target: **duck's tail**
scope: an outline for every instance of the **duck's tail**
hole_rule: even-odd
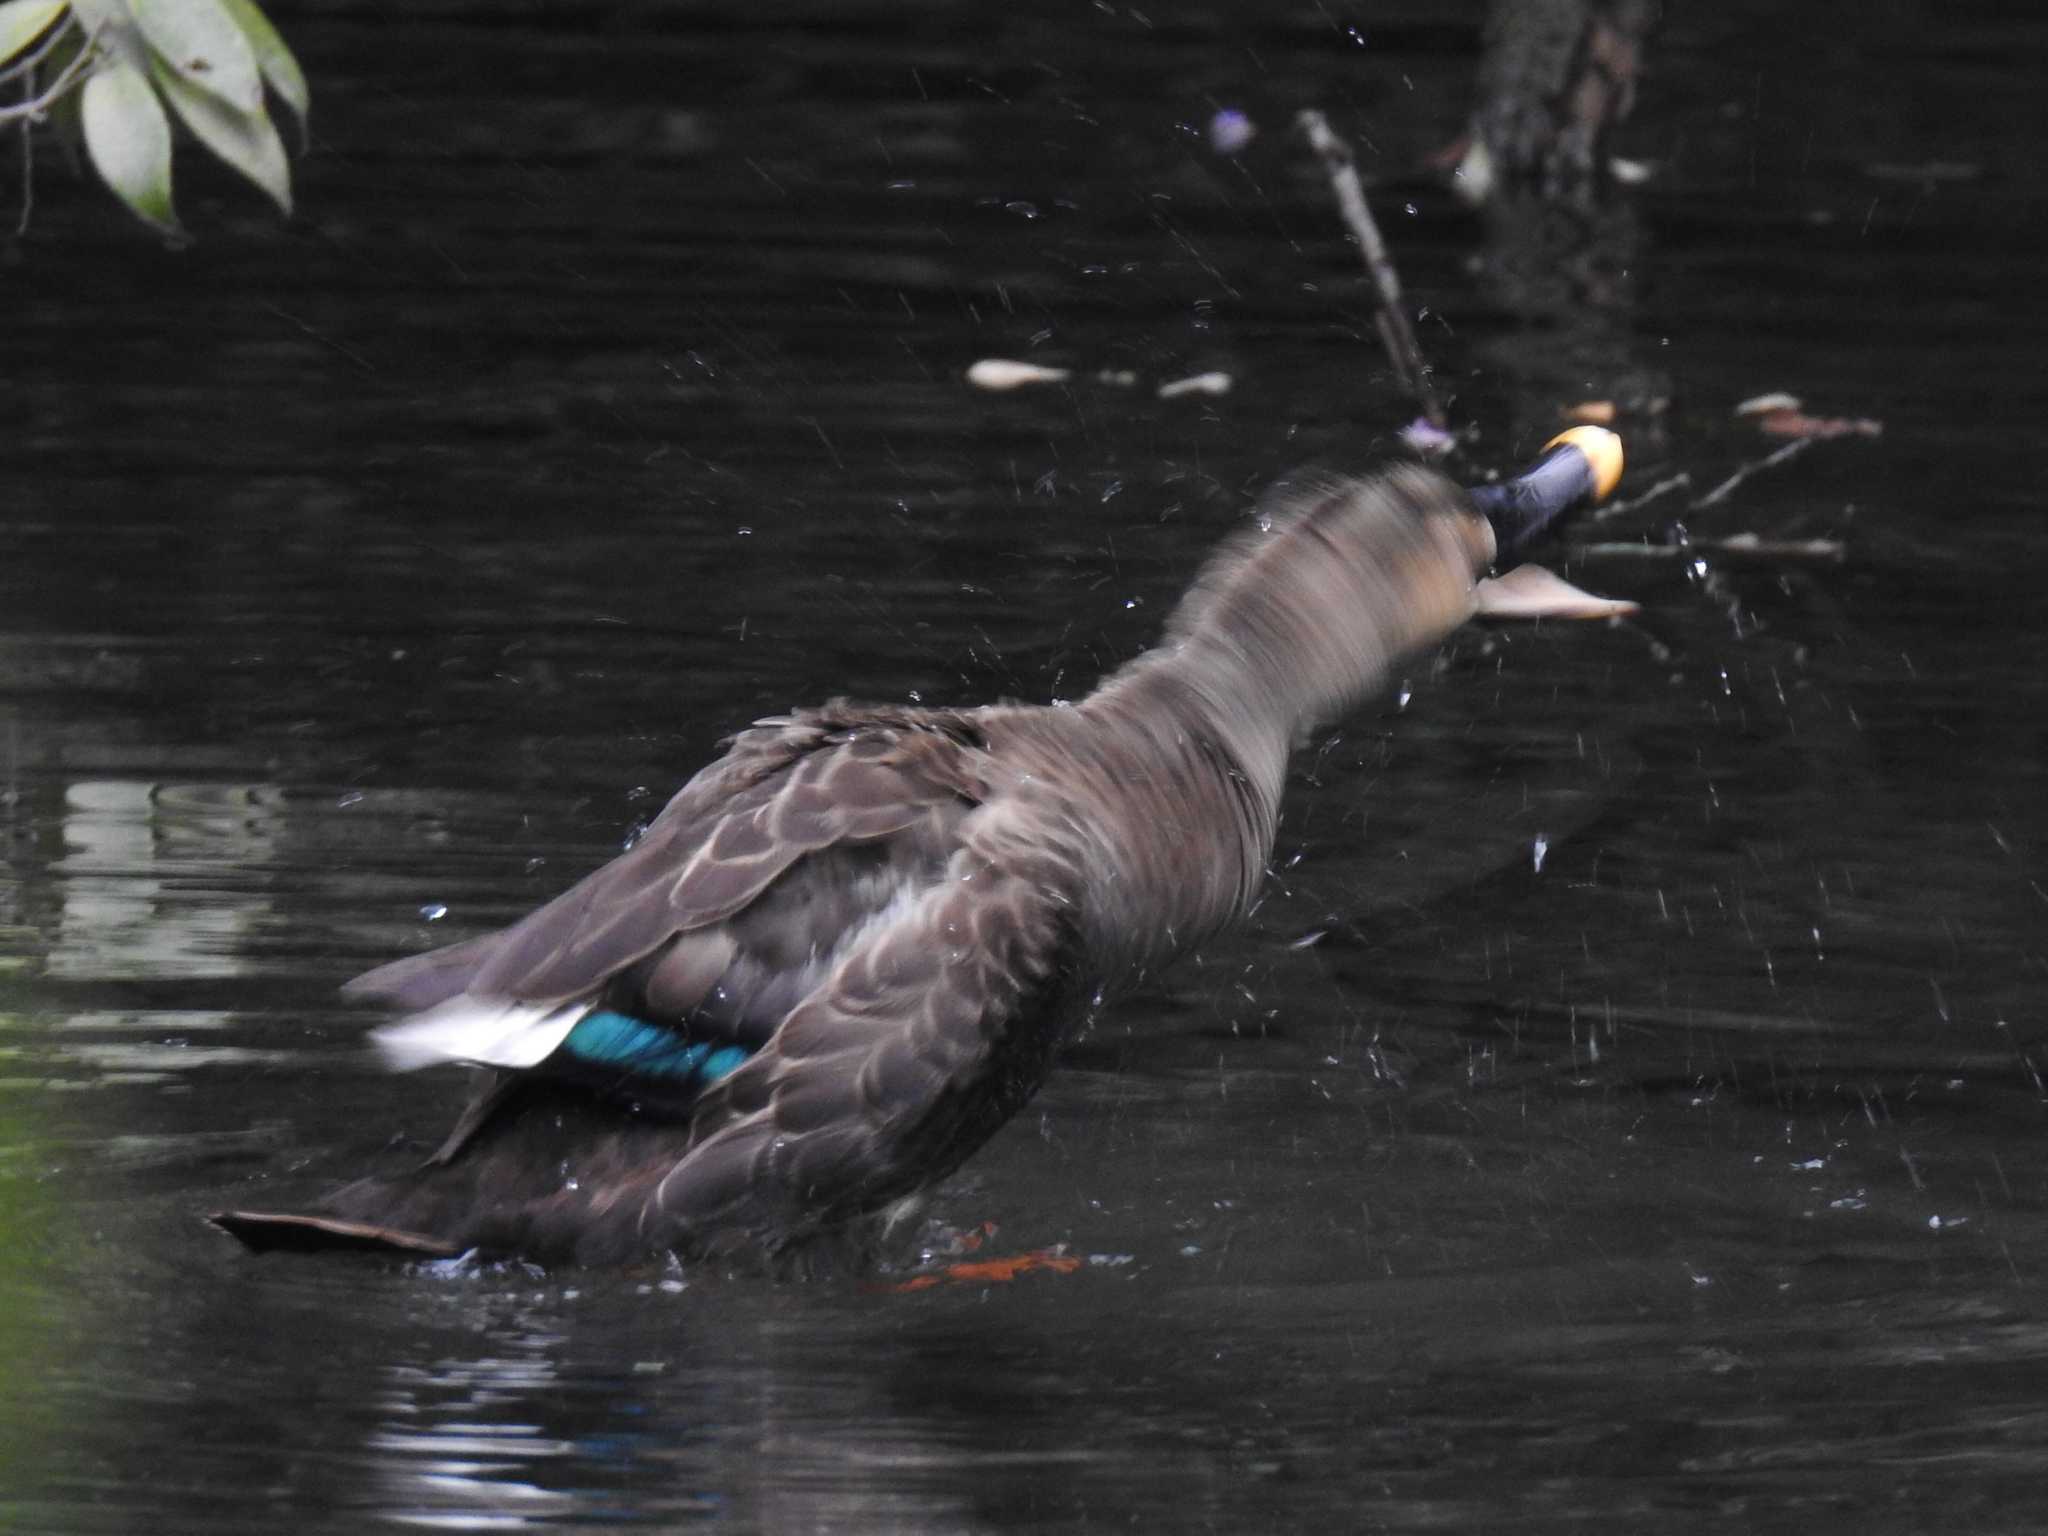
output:
[[[356,1251],[416,1259],[444,1259],[457,1257],[465,1250],[444,1239],[400,1228],[319,1215],[224,1209],[206,1218],[256,1252]]]

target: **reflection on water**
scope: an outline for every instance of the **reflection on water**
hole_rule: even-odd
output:
[[[282,810],[281,796],[268,787],[158,784],[123,781],[77,781],[65,787],[61,835],[66,853],[49,871],[62,895],[61,917],[47,959],[47,974],[55,978],[221,977],[239,974],[237,958],[264,912],[264,867],[273,856]]]
[[[962,1531],[1033,1527],[2018,1530],[2033,1523],[2048,1437],[2039,1399],[2048,1188],[2037,470],[2017,408],[2041,350],[2036,215],[1996,133],[2031,101],[2030,27],[1883,11],[1787,64],[1788,11],[1672,16],[1635,150],[1659,167],[1595,252],[1623,266],[1584,326],[1530,239],[1405,187],[1388,232],[1483,471],[1519,459],[1572,397],[1670,406],[1631,430],[1635,483],[1714,482],[1767,450],[1728,408],[1768,387],[1887,424],[1882,440],[1820,445],[1707,509],[1676,493],[1598,525],[1602,544],[1760,534],[1846,539],[1843,564],[1567,557],[1573,579],[1644,603],[1627,626],[1473,629],[1303,756],[1257,917],[1068,1050],[1045,1093],[939,1196],[941,1220],[1114,1263],[914,1296],[683,1275],[252,1261],[195,1219],[216,1204],[285,1204],[448,1122],[455,1084],[378,1072],[333,985],[375,963],[507,921],[608,856],[729,730],[841,691],[938,703],[1073,695],[1132,651],[1265,478],[1402,420],[1322,189],[1276,126],[1309,98],[1334,109],[1389,174],[1457,133],[1476,18],[1273,16],[1243,39],[1212,14],[1036,19],[853,7],[812,28],[735,14],[479,23],[450,0],[409,50],[341,8],[295,25],[327,114],[294,225],[251,217],[226,184],[188,189],[200,245],[167,259],[53,185],[0,371],[14,388],[0,594],[0,1526],[45,1531],[359,1530],[366,1524]],[[1162,375],[1228,366],[1232,396],[1174,403],[1094,387],[977,397],[958,374],[988,354]],[[1199,130],[1221,100],[1268,127],[1244,159],[1217,162]]]
[[[461,1529],[515,1529],[558,1519],[575,1504],[574,1495],[530,1480],[542,1463],[577,1453],[576,1444],[546,1435],[539,1424],[521,1421],[521,1413],[560,1385],[547,1351],[561,1340],[540,1335],[519,1339],[519,1355],[391,1368],[382,1408],[389,1418],[368,1442],[387,1490],[389,1516],[402,1524]]]

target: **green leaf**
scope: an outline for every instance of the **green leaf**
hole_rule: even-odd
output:
[[[252,0],[220,0],[225,9],[241,30],[255,56],[262,77],[298,118],[303,131],[309,112],[310,94],[306,79],[296,59],[271,22]]]
[[[266,192],[288,216],[292,209],[289,169],[283,146],[270,119],[260,106],[252,112],[237,111],[212,93],[196,87],[154,56],[150,64],[156,85],[184,123],[207,148]]]
[[[71,0],[72,13],[99,52],[142,73],[147,74],[148,51],[133,17],[122,0]]]
[[[218,0],[127,0],[128,6],[151,49],[181,80],[214,96],[240,113],[260,112],[262,105],[262,87],[254,52],[240,28]]]
[[[90,75],[82,90],[81,118],[86,147],[96,169],[112,190],[138,215],[167,231],[176,228],[171,196],[171,131],[162,106],[143,73],[124,63],[111,63]]]
[[[0,6],[0,64],[23,52],[43,34],[65,9],[66,0],[10,0]]]

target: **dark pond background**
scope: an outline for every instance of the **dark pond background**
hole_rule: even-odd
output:
[[[1476,6],[977,6],[278,4],[315,87],[314,135],[289,225],[187,148],[177,174],[196,246],[173,254],[46,159],[30,237],[0,249],[0,853],[0,1525],[27,1532],[716,1527],[734,1530],[2016,1530],[2037,1527],[2048,1495],[2043,619],[2040,610],[2041,24],[1936,4],[1673,7],[1623,150],[1657,173],[1568,240],[1533,219],[1479,217],[1406,172],[1460,132],[1480,47]],[[1381,440],[1411,414],[1370,337],[1370,303],[1288,116],[1314,102],[1357,138],[1432,358],[1476,432],[1460,472],[1511,467],[1586,397],[1629,406],[1629,498],[1683,473],[1691,485],[1574,530],[1576,580],[1644,603],[1638,622],[1472,630],[1304,757],[1258,920],[1107,1020],[937,1203],[955,1227],[994,1220],[1003,1252],[1065,1244],[1080,1272],[899,1296],[854,1285],[251,1258],[198,1220],[213,1205],[302,1199],[400,1134],[438,1136],[457,1085],[381,1076],[334,984],[375,962],[501,922],[605,858],[735,726],[834,693],[943,702],[1071,696],[1146,642],[1190,570],[1275,472]],[[1234,393],[1169,401],[1097,385],[978,396],[960,378],[983,355],[1170,376],[1227,368]],[[1816,446],[1697,511],[1690,502],[1773,447],[1731,409],[1772,388],[1885,432]],[[1846,560],[1600,552],[1672,538],[1705,543],[1737,534],[1845,540]],[[1204,138],[1224,104],[1262,128],[1235,162]]]

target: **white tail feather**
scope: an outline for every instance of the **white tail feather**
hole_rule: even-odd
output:
[[[465,993],[373,1032],[373,1039],[389,1070],[406,1072],[451,1061],[522,1070],[534,1067],[557,1050],[572,1029],[595,1006],[588,1001],[557,1005],[524,1003],[476,997]]]

